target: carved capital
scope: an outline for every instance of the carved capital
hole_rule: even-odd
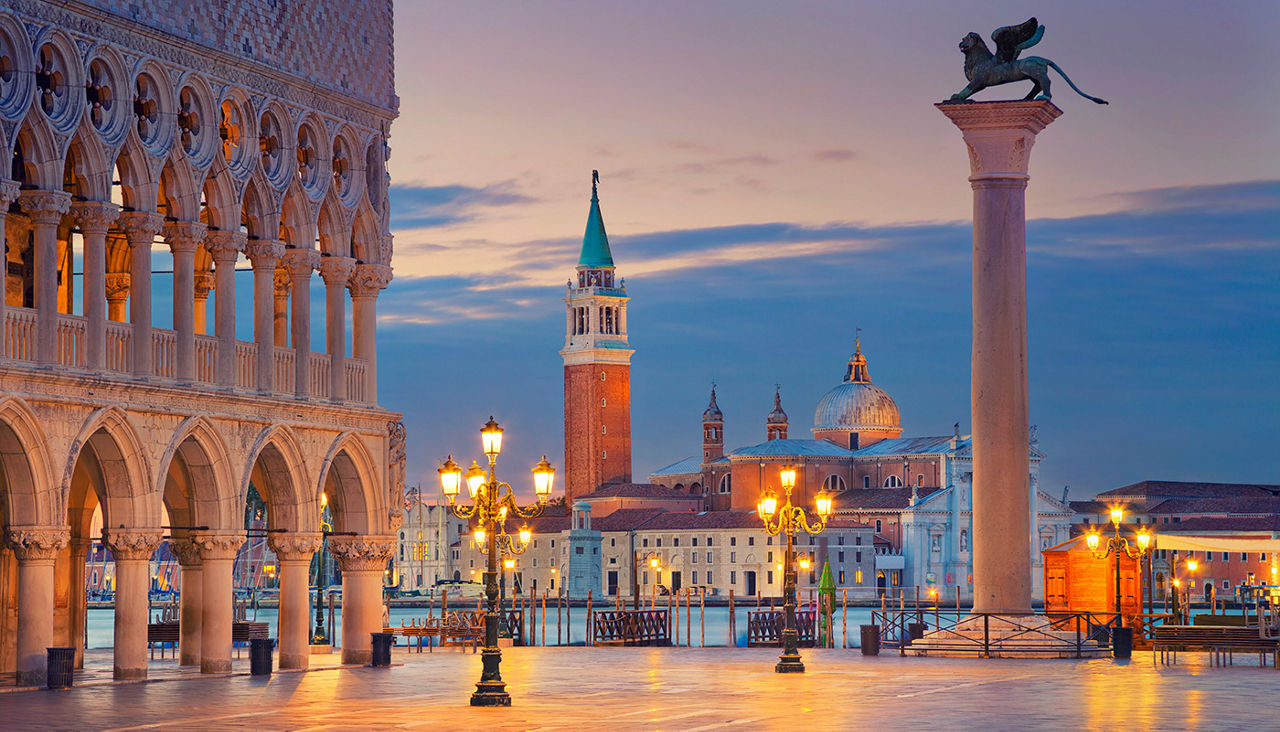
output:
[[[20,185],[14,181],[0,180],[0,214],[7,210],[10,204],[18,198],[20,191]]]
[[[255,269],[273,269],[285,250],[284,246],[279,241],[258,239],[251,239],[246,241],[244,253],[251,261]]]
[[[9,528],[7,540],[20,561],[31,560],[53,560],[59,551],[67,545],[70,538],[70,529],[65,527],[20,526]]]
[[[327,286],[345,287],[354,271],[356,266],[356,260],[348,257],[325,257],[320,263],[320,273]]]
[[[166,223],[162,229],[165,240],[173,254],[193,254],[205,237],[207,228],[203,223],[179,221]]]
[[[130,273],[109,273],[105,276],[106,292],[106,297],[108,301],[115,301],[127,299],[130,291]]]
[[[82,201],[71,204],[71,214],[77,225],[84,234],[90,234],[105,235],[108,229],[118,218],[120,211],[119,207],[111,203],[94,201]]]
[[[139,211],[124,211],[119,215],[117,225],[125,234],[131,246],[149,246],[153,243],[156,236],[161,230],[163,225],[163,218],[159,213]]]
[[[117,561],[124,560],[149,560],[152,555],[162,542],[162,534],[158,531],[141,531],[108,529],[105,544]]]
[[[329,542],[329,551],[335,556],[341,571],[383,571],[394,554],[394,540],[389,537],[371,537],[363,536],[351,537],[343,536],[341,537],[332,537]]]
[[[246,539],[243,533],[210,533],[200,532],[190,534],[190,541],[197,549],[202,560],[233,560]]]
[[[201,300],[207,299],[209,294],[215,287],[215,279],[213,274],[208,271],[201,270],[196,272],[194,276],[194,297]]]
[[[287,298],[291,290],[292,286],[288,270],[282,267],[277,266],[273,274],[274,297],[279,298]]]
[[[195,544],[188,540],[171,539],[168,544],[170,552],[177,558],[178,562],[181,566],[188,567],[199,566],[201,562],[199,551]]]
[[[295,279],[309,279],[314,271],[319,267],[321,258],[320,253],[312,249],[286,249],[281,259],[281,263],[288,271],[291,277]]]
[[[1048,101],[1021,101],[1017,102],[986,102],[939,104],[937,108],[960,129],[967,147],[971,166],[971,179],[1008,178],[1027,179],[1030,153],[1036,135],[1061,114],[1061,110]]]
[[[205,236],[204,242],[216,264],[220,266],[226,264],[233,266],[238,258],[239,254],[245,250],[247,240],[247,236],[241,232],[220,230],[208,230]]]
[[[284,534],[270,534],[268,538],[268,544],[271,550],[283,561],[309,561],[314,553],[320,548],[322,541],[322,535],[318,533],[288,533]]]
[[[20,192],[18,199],[19,206],[34,225],[56,225],[60,223],[62,216],[69,212],[71,200],[70,194],[62,191],[42,190],[29,190]]]
[[[393,276],[391,267],[385,265],[371,264],[360,264],[355,267],[355,272],[347,284],[353,298],[376,297],[379,291],[386,288]]]

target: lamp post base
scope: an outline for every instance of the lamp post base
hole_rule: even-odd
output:
[[[784,653],[779,657],[779,661],[775,666],[776,673],[801,673],[805,672],[805,665],[801,662],[799,654],[790,654]]]
[[[511,706],[511,697],[505,690],[505,684],[501,682],[479,682],[476,690],[471,697],[470,706],[483,707]]]

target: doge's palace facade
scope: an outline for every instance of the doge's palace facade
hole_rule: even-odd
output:
[[[0,521],[7,541],[0,551],[0,671],[17,671],[20,684],[43,681],[46,646],[82,646],[85,615],[84,560],[100,513],[103,538],[116,561],[115,676],[133,679],[147,675],[149,558],[166,537],[182,567],[181,662],[214,674],[231,668],[232,560],[245,538],[244,505],[251,484],[268,504],[269,542],[279,558],[281,590],[279,645],[281,667],[305,667],[309,651],[308,565],[322,538],[322,495],[334,516],[329,546],[343,571],[343,661],[368,662],[371,632],[381,628],[381,580],[402,511],[403,441],[396,415],[377,406],[375,304],[391,278],[385,139],[399,103],[394,93],[391,0],[221,0],[203,3],[157,0],[9,0],[0,11],[0,139],[13,165],[0,167],[0,223],[6,251],[0,314]],[[311,333],[312,307],[324,310],[325,333]],[[312,281],[324,297],[310,298]]]

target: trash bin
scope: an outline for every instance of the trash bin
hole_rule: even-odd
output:
[[[250,647],[251,675],[271,675],[273,663],[272,654],[274,646],[274,639],[268,638],[250,638]]]
[[[1132,654],[1133,629],[1126,627],[1118,627],[1112,629],[1112,643],[1113,657],[1119,659],[1130,659]]]
[[[52,689],[72,687],[73,683],[73,678],[75,658],[75,647],[49,647],[47,651],[47,688]]]
[[[871,656],[875,656],[879,654],[880,648],[880,629],[878,625],[860,625],[861,637],[861,651],[862,655]]]
[[[917,640],[923,638],[927,627],[925,623],[907,623],[908,636],[908,640],[911,641]]]
[[[394,639],[394,633],[377,632],[371,633],[372,641],[372,652],[371,665],[375,667],[386,667],[390,666],[391,647]]]

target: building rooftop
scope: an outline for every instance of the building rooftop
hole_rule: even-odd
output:
[[[1244,515],[1273,515],[1280,514],[1280,497],[1266,496],[1228,496],[1203,498],[1199,497],[1166,499],[1146,509],[1148,513],[1165,515],[1180,514],[1221,514]]]
[[[1147,480],[1114,489],[1098,494],[1099,500],[1132,498],[1139,499],[1202,497],[1220,497],[1267,496],[1280,495],[1280,485],[1270,484],[1245,484],[1165,481]]]
[[[787,456],[849,458],[853,456],[853,452],[826,440],[802,439],[777,439],[750,446],[738,448],[728,453],[726,457],[783,457]]]
[[[969,437],[962,437],[958,439],[955,447],[950,446],[953,436],[930,436],[926,437],[906,437],[885,439],[853,452],[854,457],[865,457],[895,455],[952,454],[968,447],[971,441]]]
[[[652,498],[686,500],[702,502],[701,496],[693,496],[658,484],[644,483],[622,483],[601,486],[594,491],[581,497],[585,500],[611,498]]]
[[[702,468],[702,458],[698,456],[692,456],[654,471],[651,476],[683,475],[700,473]]]
[[[1155,529],[1156,534],[1195,534],[1207,532],[1264,532],[1276,535],[1280,530],[1280,514],[1268,516],[1209,517],[1197,517],[1185,519],[1177,523],[1164,524],[1160,523]]]

